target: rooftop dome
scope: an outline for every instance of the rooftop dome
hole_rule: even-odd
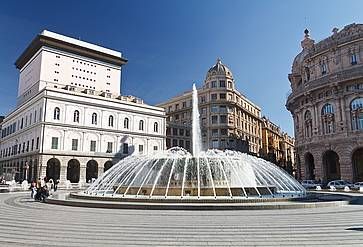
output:
[[[271,163],[256,157],[233,151],[208,150],[207,152],[202,152],[197,156],[193,156],[182,148],[175,148],[150,156],[142,155],[136,155],[127,157],[115,165],[94,182],[84,193],[96,196],[104,196],[135,199],[164,199],[179,200],[184,199],[195,200],[204,199],[223,200],[227,199],[232,200],[236,199],[280,197],[300,197],[305,195],[305,189],[293,178],[283,170]]]
[[[233,78],[233,76],[231,70],[225,65],[220,61],[222,60],[218,58],[216,64],[209,69],[206,76],[206,79],[210,78],[213,76],[223,76]]]
[[[303,49],[295,58],[293,62],[292,69],[292,73],[295,74],[301,74],[303,62],[306,55],[308,54],[309,50],[313,48],[314,46],[315,41],[314,40],[310,38],[309,30],[305,28],[304,33],[304,38],[301,42],[301,46]]]

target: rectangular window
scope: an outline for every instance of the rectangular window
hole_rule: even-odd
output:
[[[203,103],[207,102],[206,101],[206,97],[205,96],[201,96],[200,98],[200,102]]]
[[[207,124],[207,119],[206,118],[202,118],[202,126],[206,126]]]
[[[225,88],[226,87],[226,83],[223,79],[223,81],[219,81],[220,85],[221,88]]]
[[[186,131],[185,135],[188,136],[190,136],[190,130],[186,130]]]
[[[34,139],[32,139],[31,144],[31,151],[35,150],[34,149]]]
[[[91,152],[95,152],[96,150],[96,141],[91,141],[90,144],[90,150]]]
[[[211,108],[211,112],[213,113],[217,113],[218,111],[218,106],[214,105],[212,105]]]
[[[217,124],[218,122],[218,116],[212,116],[211,119],[211,123],[213,124]]]
[[[178,129],[177,128],[173,128],[173,136],[177,136],[178,134]]]
[[[212,81],[211,83],[211,87],[214,88],[218,87],[217,86],[217,82],[216,81]]]
[[[222,113],[227,113],[227,107],[225,105],[221,105],[220,107],[219,105],[219,112]]]
[[[179,140],[179,147],[185,148],[184,147],[184,140]]]
[[[186,108],[186,102],[182,102],[182,108]]]
[[[113,149],[113,143],[111,142],[107,142],[107,148],[106,153],[112,153]]]
[[[207,113],[207,108],[203,107],[201,110],[201,115],[206,115]]]
[[[128,154],[128,143],[123,143],[123,154]]]
[[[178,145],[178,140],[174,139],[172,141],[172,147],[177,147]]]
[[[352,54],[351,57],[351,65],[353,65],[357,64],[357,55],[356,54]]]
[[[72,139],[72,149],[73,151],[77,151],[78,147],[78,139]]]
[[[37,137],[36,142],[36,149],[39,149],[39,137]]]
[[[226,98],[226,94],[224,93],[220,93],[220,98],[221,100],[225,100]]]
[[[139,145],[139,153],[141,153],[142,154],[144,150],[144,146],[143,145]]]
[[[219,144],[218,141],[219,140],[212,140],[212,148],[217,149],[219,145],[217,144]]]
[[[40,108],[39,115],[39,121],[43,120],[42,119],[42,108]]]
[[[221,135],[226,136],[228,132],[228,130],[226,129],[221,129],[220,131]]]
[[[189,152],[190,148],[190,141],[186,141],[185,143],[185,147]]]
[[[156,151],[158,150],[158,146],[153,146],[153,150]]]
[[[58,137],[52,137],[51,149],[58,149]]]
[[[322,75],[325,75],[327,72],[327,64],[325,63],[324,62],[321,66]]]
[[[212,129],[212,135],[213,137],[217,137],[218,135],[218,129]]]
[[[220,118],[220,123],[223,124],[227,123],[227,116],[225,115],[221,115]]]
[[[211,94],[211,101],[216,101],[217,99],[217,94]]]

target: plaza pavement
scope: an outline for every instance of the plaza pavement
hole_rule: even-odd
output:
[[[35,202],[30,198],[30,193],[5,193],[0,195],[0,246],[129,246],[363,246],[363,196],[356,205],[351,205],[325,208],[270,210],[209,211],[137,210],[89,208],[62,206]]]

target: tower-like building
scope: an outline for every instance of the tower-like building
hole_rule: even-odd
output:
[[[0,155],[0,163],[3,174],[7,180],[14,179],[20,181],[26,179],[30,181],[36,178],[45,176],[62,181],[68,180],[73,183],[79,182],[84,183],[98,176],[122,158],[133,153],[151,153],[165,148],[165,111],[161,108],[144,104],[142,100],[131,96],[120,96],[121,75],[122,67],[127,61],[120,52],[48,31],[42,31],[30,44],[16,61],[16,67],[20,70],[17,103],[17,107],[7,115],[1,124]]]
[[[208,71],[202,87],[198,89],[200,119],[201,121],[203,148],[226,149],[230,149],[257,154],[259,153],[262,146],[262,132],[261,109],[236,89],[232,71],[218,59],[216,63]],[[183,147],[190,151],[191,147],[191,132],[192,96],[192,92],[188,91],[179,96],[174,97],[169,100],[158,105],[166,110],[167,118],[167,137],[166,144],[168,148],[176,146]]]
[[[288,76],[292,90],[287,100],[286,107],[292,114],[294,122],[296,151],[298,163],[298,171],[301,179],[320,179],[325,182],[336,179],[343,179],[353,181],[363,181],[363,25],[354,23],[344,27],[341,31],[334,27],[332,35],[317,43],[310,38],[309,31],[305,29],[305,36],[301,44],[302,50],[293,61],[292,70]]]

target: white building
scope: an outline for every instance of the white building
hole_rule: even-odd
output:
[[[6,179],[29,180],[45,176],[62,181],[69,180],[74,183],[88,181],[98,176],[122,158],[133,153],[141,153],[148,154],[165,148],[165,113],[162,108],[146,105],[140,99],[130,96],[120,96],[121,68],[127,61],[120,52],[115,51],[48,31],[43,31],[30,44],[16,62],[16,66],[20,70],[17,106],[15,110],[8,114],[2,123],[0,145],[0,164]]]

